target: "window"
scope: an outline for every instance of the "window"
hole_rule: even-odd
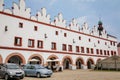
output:
[[[99,54],[99,49],[96,49],[96,53]]]
[[[34,31],[37,31],[38,29],[38,27],[36,26],[34,26]]]
[[[94,54],[93,48],[91,48],[91,54]]]
[[[14,45],[17,46],[22,46],[22,38],[20,37],[15,37],[14,40]]]
[[[106,55],[106,50],[104,50],[104,55]]]
[[[88,41],[91,42],[91,41],[90,37]]]
[[[55,34],[58,35],[58,31],[56,31]]]
[[[64,37],[67,37],[67,33],[64,33]]]
[[[113,44],[115,47],[115,42]]]
[[[103,54],[101,49],[100,52],[101,56]]]
[[[113,52],[114,51],[111,51],[111,55],[114,55]]]
[[[52,50],[56,50],[56,43],[54,42],[51,43],[51,48]]]
[[[39,40],[37,42],[37,47],[39,48],[43,48],[43,41]]]
[[[76,52],[77,52],[81,51],[79,50],[79,46],[76,46]]]
[[[28,39],[28,47],[34,47],[34,40],[32,39]]]
[[[112,41],[110,41],[111,46],[112,45]]]
[[[86,48],[87,53],[89,53],[89,48]]]
[[[62,46],[62,50],[65,51],[67,50],[66,45],[67,44],[63,44]]]
[[[98,44],[100,44],[100,41],[98,39]]]
[[[114,51],[114,55],[116,55],[116,51]]]
[[[79,40],[81,40],[81,36],[79,36]]]
[[[23,23],[20,22],[19,24],[19,28],[23,28]]]
[[[72,51],[72,45],[68,45],[68,51]]]
[[[110,51],[107,51],[107,55],[110,55],[109,52]]]
[[[106,45],[107,45],[106,41],[105,44]]]
[[[84,53],[84,47],[81,47],[81,53]]]

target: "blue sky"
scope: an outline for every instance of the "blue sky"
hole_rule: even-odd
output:
[[[103,23],[104,28],[107,30],[107,33],[117,37],[119,42],[120,42],[120,0],[25,0],[26,2],[26,7],[32,8],[31,9],[32,15],[34,15],[44,7],[47,9],[47,13],[51,15],[51,19],[53,20],[56,15],[57,17],[58,13],[62,13],[64,18],[67,22],[68,23],[73,19],[71,18],[76,18],[79,24],[81,25],[85,22],[87,22],[90,28],[94,27],[93,26],[98,24],[99,19],[101,19]],[[14,2],[18,3],[19,0],[4,0],[5,4],[6,9],[7,8],[11,8],[12,4],[12,2]]]

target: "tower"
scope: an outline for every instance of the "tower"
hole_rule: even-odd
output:
[[[102,35],[101,31],[102,32],[103,31],[103,27],[102,24],[103,24],[101,20],[99,20],[98,23],[98,27],[99,35]]]

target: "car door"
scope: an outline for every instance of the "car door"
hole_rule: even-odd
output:
[[[32,76],[36,76],[36,67],[33,65],[31,65],[31,70],[30,68],[29,74]]]

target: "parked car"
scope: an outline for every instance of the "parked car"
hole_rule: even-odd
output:
[[[16,78],[23,79],[25,75],[23,70],[19,67],[19,65],[11,63],[8,63],[4,64],[0,64],[0,77],[5,79],[6,80],[10,79],[11,78]]]
[[[39,78],[40,77],[51,77],[52,73],[53,74],[52,70],[50,70],[38,64],[28,64],[24,66],[23,69],[25,73],[25,76],[35,76]]]

